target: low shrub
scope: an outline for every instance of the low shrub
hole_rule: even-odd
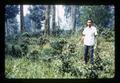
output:
[[[12,44],[6,42],[5,45],[5,54],[10,55],[11,55],[12,51]]]
[[[43,37],[39,37],[37,41],[38,46],[39,45],[43,45],[49,42],[49,40]]]
[[[68,48],[70,53],[74,53],[75,52],[76,44],[69,44],[69,47]]]
[[[30,37],[30,34],[27,32],[25,32],[20,35],[23,37]]]
[[[62,52],[64,45],[68,42],[64,39],[59,39],[61,40],[54,41],[50,43],[50,44],[52,48],[58,50],[62,53]]]
[[[27,58],[29,58],[29,59],[34,61],[39,59],[39,52],[36,50],[31,51],[28,55]]]
[[[22,55],[25,55],[23,56],[27,55],[28,51],[28,47],[27,44],[22,43],[21,45],[20,43],[20,46],[22,50]]]
[[[22,57],[22,50],[20,46],[18,45],[12,45],[12,51],[11,52],[12,56],[17,57]]]

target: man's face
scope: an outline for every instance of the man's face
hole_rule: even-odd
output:
[[[88,26],[91,26],[92,25],[92,21],[90,20],[88,20],[87,23]]]

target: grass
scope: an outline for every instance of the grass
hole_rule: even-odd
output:
[[[33,61],[29,59],[25,56],[21,58],[15,58],[11,56],[7,55],[6,54],[5,61],[5,74],[6,78],[10,78],[8,79],[15,78],[27,78],[25,79],[34,78],[42,79],[49,78],[56,78],[54,79],[61,78],[65,79],[68,78],[73,78],[84,79],[88,78],[86,76],[87,71],[85,69],[90,67],[92,65],[90,64],[85,65],[84,63],[83,56],[83,46],[80,42],[79,44],[79,38],[81,38],[77,35],[75,36],[70,37],[72,38],[66,39],[68,42],[69,43],[73,43],[77,44],[76,50],[76,54],[71,58],[71,61],[73,61],[73,66],[79,69],[82,73],[82,75],[77,77],[71,75],[71,72],[67,73],[65,71],[64,76],[59,70],[59,69],[62,65],[62,64],[61,60],[57,59],[54,59],[50,62],[46,62],[40,59],[41,57],[41,55],[39,55],[39,59],[34,61]],[[105,64],[104,70],[98,72],[100,72],[97,78],[113,78],[115,73],[115,61],[114,50],[115,50],[114,46],[114,42],[107,42],[103,39],[102,39],[98,47],[100,49],[99,54],[99,55],[104,63],[102,63],[100,64]],[[48,43],[42,47],[38,45],[29,45],[29,52],[33,50],[37,50],[40,52],[38,53],[44,52],[43,50],[47,49],[51,49],[50,44]],[[54,41],[59,38],[48,37],[50,41]],[[67,52],[65,49],[63,52]],[[95,50],[97,50],[96,48]],[[43,55],[42,57],[44,57]],[[96,56],[95,57],[96,59]]]

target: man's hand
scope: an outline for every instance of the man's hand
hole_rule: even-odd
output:
[[[83,45],[84,37],[85,36],[82,36],[80,40],[80,41]]]

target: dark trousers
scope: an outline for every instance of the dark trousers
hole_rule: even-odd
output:
[[[90,60],[91,64],[94,64],[94,57],[93,59],[94,54],[93,56],[94,50],[94,46],[89,46],[85,45],[84,48],[84,56],[85,64],[87,64],[88,60],[88,53],[90,49]]]

